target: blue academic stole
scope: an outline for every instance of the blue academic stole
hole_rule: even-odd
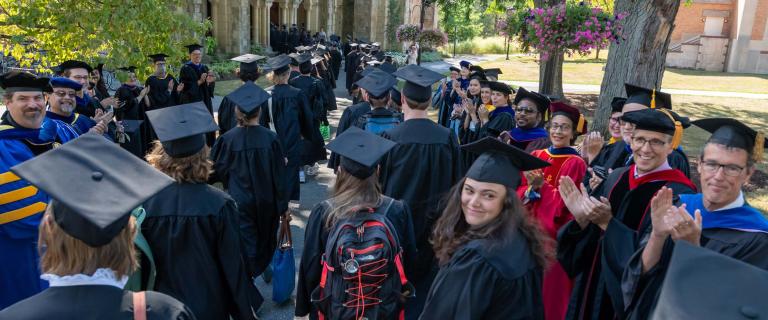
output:
[[[708,229],[719,228],[732,229],[749,232],[763,232],[768,233],[768,220],[757,210],[747,204],[743,206],[735,208],[710,212],[704,207],[702,194],[682,194],[680,197],[681,202],[686,204],[687,210],[691,215],[695,217],[695,210],[699,209],[702,216],[702,229]]]

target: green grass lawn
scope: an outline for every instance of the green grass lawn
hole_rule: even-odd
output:
[[[673,97],[673,110],[694,120],[703,118],[718,117],[732,118],[737,119],[762,132],[768,132],[768,108],[764,108],[768,104],[768,100],[736,98],[717,98],[679,95]],[[750,183],[745,188],[745,193],[749,203],[768,214],[768,165],[765,160],[757,165],[758,170],[753,176]],[[692,179],[697,185],[699,179],[695,169],[698,163],[697,159],[704,145],[710,134],[702,129],[692,126],[684,131],[682,147],[691,160],[692,170]],[[584,111],[590,121],[597,103],[597,94],[566,94],[567,99],[571,104],[581,107]]]
[[[727,73],[667,68],[663,77],[662,87],[668,89],[679,89],[713,91],[758,93],[768,93],[768,75],[746,74]],[[563,65],[563,82],[571,84],[589,84],[600,85],[604,74],[603,70],[607,56],[607,52],[601,52],[599,60],[595,58],[594,54],[586,57],[580,56],[567,57]],[[500,76],[500,80],[539,81],[539,67],[537,55],[510,56],[510,60],[501,59],[480,64],[485,68],[501,68],[504,73]]]

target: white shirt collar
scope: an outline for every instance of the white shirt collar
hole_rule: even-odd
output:
[[[635,178],[639,178],[646,175],[657,172],[665,170],[669,170],[672,169],[667,160],[664,163],[655,169],[645,173],[641,174],[639,174],[637,170],[637,166],[635,166],[634,170],[634,174]]]
[[[713,211],[719,211],[737,208],[744,206],[745,202],[743,192],[741,190],[739,195],[734,201],[723,207],[715,210]]]
[[[61,276],[47,273],[40,276],[41,279],[48,281],[50,287],[74,286],[85,285],[108,285],[117,287],[123,290],[128,280],[128,276],[124,276],[119,279],[116,276],[114,271],[108,268],[100,268],[95,271],[93,275],[79,274]]]

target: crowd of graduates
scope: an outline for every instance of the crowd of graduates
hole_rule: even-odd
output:
[[[253,282],[260,276],[267,282],[280,271],[272,259],[279,247],[278,230],[299,209],[300,187],[324,160],[336,176],[330,196],[311,208],[296,276],[295,316],[316,319],[704,319],[759,318],[768,314],[763,295],[768,291],[768,220],[745,200],[743,189],[761,160],[766,143],[764,134],[732,118],[689,119],[674,113],[670,94],[626,83],[626,96],[613,99],[608,139],[589,130],[583,110],[560,99],[497,81],[501,69],[484,69],[465,60],[448,70],[448,76],[417,65],[398,66],[374,43],[349,38],[343,44],[319,34],[301,44],[298,29],[296,37],[273,43],[279,54],[270,57],[248,54],[236,57],[241,86],[222,99],[215,116],[212,99],[217,77],[201,62],[203,47],[194,43],[177,79],[168,74],[165,53],[148,56],[156,71],[141,85],[132,66],[121,68],[125,81],[112,95],[101,80],[103,68],[72,60],[59,64],[52,79],[16,71],[0,75],[5,107],[0,129],[0,319],[111,319],[140,317],[156,319],[256,319],[264,298]],[[682,132],[692,124],[711,133],[697,158],[698,184],[691,180],[691,171]],[[354,103],[343,110],[334,139],[324,138],[329,112],[337,109],[334,90],[343,65],[345,86]],[[271,84],[264,89],[256,83],[264,74]],[[430,119],[430,109],[437,109],[437,122]]]

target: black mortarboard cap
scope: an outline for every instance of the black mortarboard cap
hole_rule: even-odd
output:
[[[461,61],[460,62],[460,66],[463,68],[470,68],[472,65],[472,63],[468,61],[464,60],[463,60]]]
[[[168,56],[169,58],[169,56],[163,53],[161,53],[157,54],[148,55],[152,60],[153,62],[164,61],[165,61]]]
[[[130,66],[126,67],[121,67],[117,69],[119,70],[134,73],[136,69],[136,67],[134,66]]]
[[[356,82],[355,84],[360,87],[364,89],[371,95],[375,98],[380,98],[385,96],[393,86],[397,84],[397,80],[391,75],[381,70],[375,69],[371,73]]]
[[[381,70],[390,74],[394,73],[397,69],[393,64],[389,63],[382,63],[379,67]]]
[[[449,71],[454,71],[458,73],[459,71],[460,73],[460,68],[454,66],[450,66],[449,69]]]
[[[127,224],[132,211],[156,193],[173,183],[173,179],[153,168],[143,161],[117,145],[98,135],[87,134],[11,168],[11,171],[48,194],[52,199],[53,215],[56,222],[64,232],[92,247],[99,247],[107,244],[120,233]]]
[[[490,77],[498,78],[498,77],[499,74],[503,74],[500,68],[489,68],[491,69],[486,69],[484,70],[484,74],[487,76],[492,76]]]
[[[427,102],[431,98],[432,92],[431,85],[443,78],[443,75],[434,71],[412,64],[401,68],[392,74],[406,81],[406,82],[402,90],[403,95],[412,100],[418,103]]]
[[[195,51],[196,50],[200,50],[204,47],[203,46],[196,43],[192,44],[190,44],[185,46],[188,50],[189,53],[191,53]]]
[[[627,99],[625,104],[636,103],[652,108],[661,108],[672,109],[671,95],[654,89],[650,89],[626,83],[625,82],[625,87],[627,94]]]
[[[327,145],[326,148],[342,156],[340,164],[343,169],[352,175],[360,179],[364,179],[370,177],[375,171],[379,161],[396,143],[367,131],[358,128],[353,126],[348,129],[338,136]]]
[[[71,69],[81,68],[86,69],[89,73],[92,72],[93,68],[87,63],[82,61],[74,60],[68,60],[59,65],[61,72]]]
[[[543,115],[544,121],[547,121],[548,117],[547,113],[549,106],[551,102],[549,98],[537,92],[529,91],[522,87],[519,87],[513,102],[513,104],[518,105],[521,100],[525,99],[529,99],[535,103],[538,108],[539,112]]]
[[[249,116],[255,112],[266,101],[270,98],[270,95],[260,87],[252,82],[249,81],[244,84],[226,96],[231,101],[236,104],[241,112]]]
[[[396,87],[392,87],[390,90],[390,98],[396,105],[400,106],[402,103],[401,97],[401,93]]]
[[[621,119],[624,121],[635,124],[635,129],[652,131],[672,135],[673,139],[672,144],[674,149],[678,147],[682,138],[683,129],[690,126],[690,120],[686,117],[681,117],[674,112],[668,109],[645,109],[624,113]]]
[[[367,67],[369,68],[366,68],[359,72],[361,77],[365,77],[369,75],[378,68],[371,67]]]
[[[768,296],[768,271],[709,249],[694,246],[684,241],[676,241],[657,302],[651,318],[652,319],[768,319],[768,304],[765,297]]]
[[[166,153],[172,157],[177,158],[181,158],[190,156],[198,152],[205,146],[206,142],[205,133],[212,132],[219,129],[212,116],[208,111],[202,101],[159,109],[146,112],[147,117],[156,133],[163,146]]]
[[[467,172],[466,177],[482,182],[495,183],[503,185],[513,189],[518,187],[522,180],[522,172],[545,167],[550,166],[548,162],[531,155],[525,151],[494,138],[490,137],[486,137],[470,144],[463,145],[461,148],[466,151],[480,155],[473,163]]]
[[[13,92],[24,91],[45,91],[49,86],[49,78],[39,77],[27,72],[21,71],[11,71],[0,75],[0,87],[1,87],[8,92],[15,91]]]
[[[761,161],[764,151],[768,146],[768,142],[765,138],[765,134],[756,130],[737,120],[730,118],[710,118],[692,121],[693,124],[713,134],[707,141],[724,145],[728,147],[742,149],[752,154],[753,159],[757,162]]]
[[[492,91],[494,91],[501,92],[507,95],[509,95],[513,92],[510,86],[504,83],[496,81],[492,81],[488,83],[489,87]]]
[[[251,54],[245,54],[231,59],[233,61],[239,62],[240,66],[240,72],[249,71],[258,71],[258,66],[257,62],[267,57],[259,55]]]
[[[618,112],[622,112],[623,107],[627,100],[626,98],[620,97],[614,97],[611,103],[611,109],[613,113]]]
[[[284,54],[282,54],[268,59],[264,68],[266,72],[273,72],[277,74],[281,74],[288,70],[292,60],[292,58]]]
[[[308,62],[312,59],[312,55],[308,53],[303,53],[296,56],[295,59],[298,63],[298,64],[302,64]]]

